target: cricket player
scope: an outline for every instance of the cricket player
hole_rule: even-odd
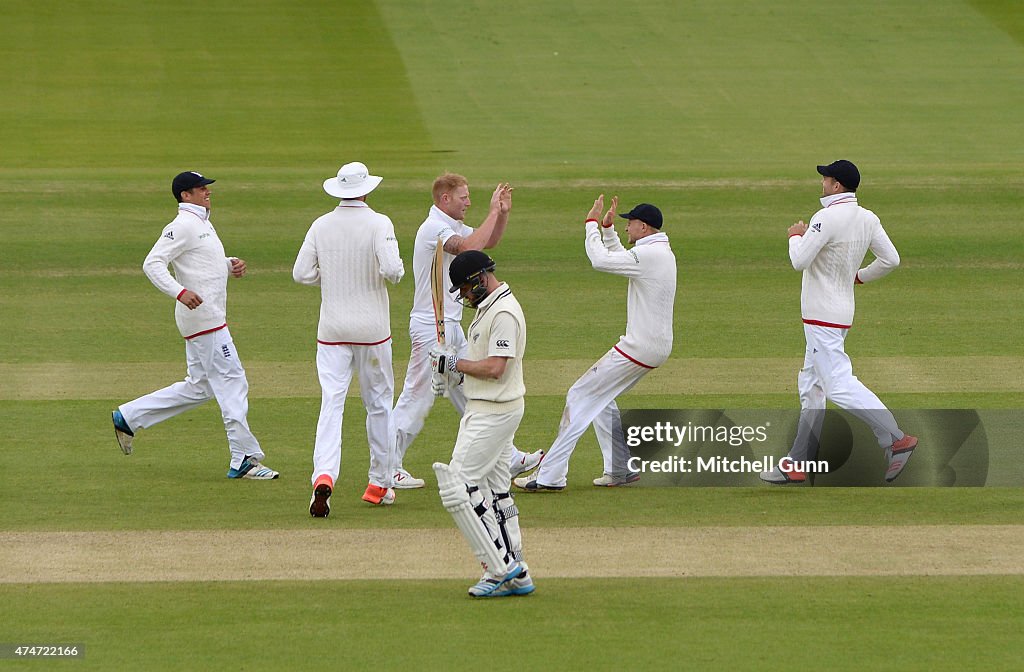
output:
[[[468,346],[461,355],[435,346],[430,353],[433,392],[463,388],[467,400],[450,464],[434,463],[441,499],[484,569],[482,578],[468,590],[471,597],[526,595],[535,589],[522,555],[522,543],[517,508],[510,492],[510,459],[513,452],[513,438],[523,416],[525,390],[522,361],[527,341],[525,315],[509,287],[494,276],[495,263],[483,252],[473,250],[461,253],[451,262],[449,273],[453,292],[458,291],[463,300],[478,310],[468,330]]]
[[[663,220],[661,211],[653,205],[644,203],[619,216],[628,220],[626,227],[628,242],[634,245],[629,251],[623,247],[614,227],[618,198],[613,196],[611,208],[601,219],[605,196],[601,194],[595,201],[585,221],[585,249],[594,269],[628,277],[626,334],[569,389],[558,433],[539,468],[532,476],[515,479],[514,484],[528,492],[559,492],[566,487],[569,460],[581,435],[593,423],[604,461],[603,476],[593,480],[594,486],[613,487],[636,482],[640,475],[627,469],[629,454],[622,431],[620,413],[614,399],[632,388],[649,372],[668,360],[673,345],[673,311],[677,281],[676,260],[666,234],[662,232]]]
[[[367,203],[367,197],[383,180],[370,174],[365,164],[354,162],[343,165],[336,175],[324,181],[324,191],[341,200],[337,208],[314,221],[306,235],[293,266],[293,279],[299,283],[321,287],[321,304],[317,335],[317,371],[323,394],[314,447],[310,515],[323,518],[330,514],[330,498],[340,473],[344,403],[353,374],[358,374],[361,395],[366,412],[366,428],[370,454],[369,483],[361,499],[377,506],[394,503],[393,474],[396,463],[387,432],[394,390],[389,300],[385,281],[398,284],[405,272],[392,222],[388,217],[372,210]]]
[[[247,272],[244,260],[228,256],[210,220],[211,201],[209,185],[216,182],[192,170],[174,176],[171,190],[178,203],[178,216],[165,227],[143,263],[143,272],[159,290],[175,300],[175,322],[185,342],[187,373],[185,380],[121,405],[112,414],[115,436],[125,455],[132,454],[135,433],[203,404],[215,397],[220,407],[229,445],[230,461],[226,477],[236,479],[273,480],[280,474],[260,464],[265,455],[247,422],[247,378],[226,323],[227,280],[230,275],[240,279]],[[168,270],[169,264],[174,270],[173,276]]]
[[[867,423],[872,429],[887,458],[886,482],[894,481],[902,473],[919,440],[901,431],[892,415],[877,396],[853,375],[851,362],[844,350],[844,342],[854,319],[854,286],[883,278],[899,265],[900,257],[875,214],[859,205],[856,194],[861,178],[858,168],[849,160],[839,160],[827,165],[816,166],[822,178],[821,209],[811,218],[810,227],[801,220],[789,227],[789,256],[794,269],[802,272],[801,310],[806,344],[804,364],[798,375],[798,390],[802,406],[797,435],[789,453],[773,470],[760,473],[761,480],[772,484],[803,483],[807,475],[796,466],[813,457],[808,453],[817,447],[827,399]],[[864,268],[859,268],[869,248],[876,258]]]
[[[492,195],[487,216],[479,228],[474,229],[463,222],[471,202],[467,179],[459,174],[446,173],[435,179],[432,189],[433,203],[425,220],[417,231],[412,262],[415,281],[414,303],[410,315],[409,327],[411,350],[403,389],[392,413],[390,432],[398,462],[394,486],[399,489],[422,488],[426,482],[409,474],[402,463],[407,450],[423,427],[435,399],[430,386],[429,351],[438,344],[438,334],[431,289],[431,271],[437,245],[443,245],[445,290],[450,290],[448,270],[455,255],[468,250],[480,250],[496,246],[504,235],[512,202],[512,188],[507,184],[498,184]],[[447,291],[443,291],[446,346],[460,356],[465,354],[467,344],[461,322],[463,306]],[[543,456],[543,450],[528,455],[516,450],[510,459],[516,474],[535,468]],[[449,390],[448,398],[460,415],[465,412],[466,399],[461,387]]]

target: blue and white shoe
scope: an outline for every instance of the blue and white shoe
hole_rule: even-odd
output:
[[[490,596],[494,597],[515,596],[527,595],[535,591],[535,587],[531,577],[527,571],[523,571],[520,575],[507,581],[497,590]]]
[[[508,570],[503,576],[493,576],[486,574],[474,585],[469,588],[468,592],[471,597],[490,597],[495,596],[496,591],[500,588],[507,582],[518,577],[525,572],[524,567],[517,561],[509,565]]]
[[[132,455],[132,445],[135,433],[131,430],[119,409],[112,412],[112,420],[116,439],[122,451],[125,455]]]
[[[237,479],[241,478],[257,480],[271,480],[279,477],[279,472],[274,471],[264,466],[254,458],[250,456],[246,456],[238,469],[230,468],[227,473],[227,478]]]

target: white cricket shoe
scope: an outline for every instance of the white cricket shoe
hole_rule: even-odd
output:
[[[238,469],[230,468],[227,473],[227,477],[233,479],[272,480],[279,478],[279,472],[273,470],[260,463],[257,459],[250,456],[246,456]]]
[[[535,587],[531,577],[525,569],[519,576],[507,581],[490,596],[494,597],[515,596],[527,595],[535,591]]]
[[[892,482],[902,473],[918,444],[918,438],[910,435],[906,435],[901,439],[893,443],[891,447],[887,448],[885,452],[888,464],[885,478],[886,482]]]
[[[468,589],[469,595],[473,597],[491,597],[498,596],[495,592],[509,581],[522,575],[525,571],[522,565],[517,561],[513,561],[504,575],[491,575],[489,572],[484,574],[479,581]]]
[[[601,487],[614,487],[623,486],[638,482],[640,479],[640,473],[636,472],[629,472],[622,476],[615,476],[606,472],[599,478],[593,480],[593,485]]]
[[[399,468],[394,476],[394,489],[416,489],[425,487],[425,480],[413,476],[403,468]]]
[[[538,450],[532,453],[524,453],[522,457],[514,461],[510,467],[510,474],[512,478],[531,471],[540,465],[546,452],[542,450]]]
[[[542,492],[559,492],[565,489],[565,486],[551,486],[540,484],[538,480],[538,473],[513,479],[513,485],[527,492],[533,493]]]
[[[767,483],[782,485],[783,484],[798,483],[806,483],[806,473],[794,469],[784,470],[779,466],[775,466],[771,471],[762,471],[759,475],[759,479]]]

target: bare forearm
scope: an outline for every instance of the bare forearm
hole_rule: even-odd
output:
[[[462,239],[458,252],[469,250],[481,250],[488,247],[493,247],[492,240],[499,215],[495,210],[491,210],[482,224],[469,235]]]
[[[492,356],[482,360],[474,360],[460,359],[457,363],[456,370],[467,375],[482,379],[498,379],[503,375],[507,365],[507,358],[503,357]]]
[[[503,236],[506,227],[508,222],[508,213],[500,212],[497,217],[489,240],[485,246],[487,249],[497,246]]]

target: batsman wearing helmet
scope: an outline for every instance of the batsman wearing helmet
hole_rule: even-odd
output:
[[[390,436],[398,462],[394,480],[396,489],[424,488],[425,481],[410,474],[402,465],[406,452],[422,429],[436,398],[430,391],[429,351],[436,347],[447,348],[460,357],[465,354],[466,342],[461,322],[463,306],[449,292],[448,270],[455,256],[465,251],[492,248],[498,244],[503,235],[512,205],[512,187],[506,183],[499,184],[492,194],[487,217],[476,230],[463,222],[471,204],[468,182],[464,176],[446,172],[435,180],[432,188],[433,204],[416,234],[412,261],[415,289],[409,325],[411,348],[404,384],[390,418]],[[515,450],[512,467],[515,474],[532,470],[544,455],[542,450],[529,455]],[[454,388],[445,395],[460,415],[465,412],[466,400],[461,388]]]
[[[513,453],[513,438],[523,416],[525,389],[522,366],[526,343],[526,323],[521,307],[509,287],[494,276],[495,264],[487,254],[474,250],[461,253],[450,264],[451,293],[458,292],[465,304],[478,310],[466,334],[468,346],[463,357],[441,349],[431,351],[432,387],[435,394],[461,386],[467,400],[450,464],[434,463],[441,499],[483,567],[483,577],[468,590],[473,597],[492,597],[529,594],[535,589],[522,556],[522,544],[517,507],[510,493],[510,459]]]

